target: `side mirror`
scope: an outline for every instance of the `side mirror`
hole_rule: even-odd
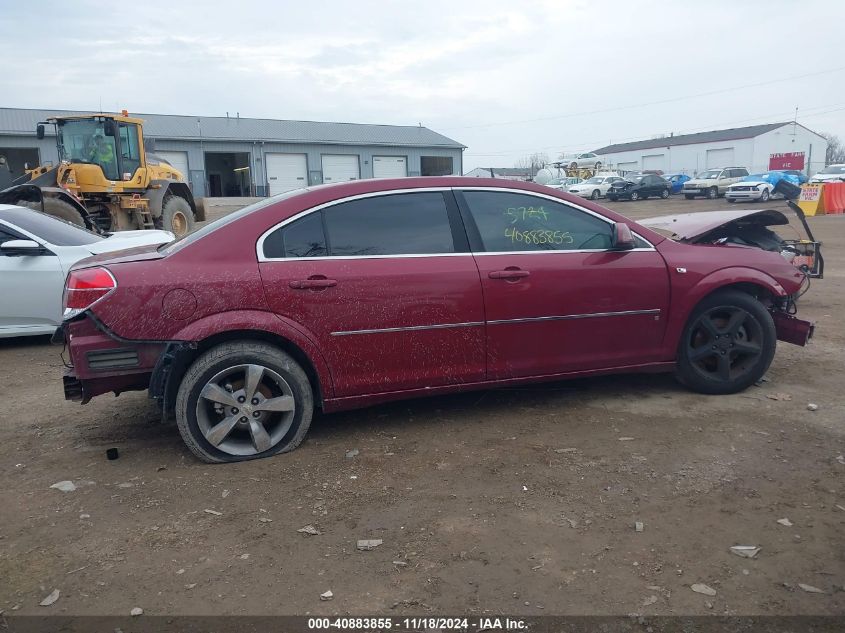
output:
[[[36,133],[37,139],[41,140],[45,138],[45,128],[43,124],[38,124],[36,128]]]
[[[620,222],[615,222],[612,231],[612,250],[616,250],[621,251],[630,250],[635,248],[635,240],[630,228],[627,224]]]
[[[43,246],[36,242],[31,240],[22,239],[20,240],[9,240],[0,245],[0,251],[3,255],[16,257],[19,256],[32,256],[44,254],[45,250]]]

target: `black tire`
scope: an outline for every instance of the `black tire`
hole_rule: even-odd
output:
[[[676,378],[694,391],[707,394],[727,394],[742,391],[760,379],[768,369],[775,354],[777,338],[774,323],[770,313],[757,299],[743,292],[732,290],[723,290],[708,296],[698,304],[690,316],[679,342],[677,357]]]
[[[668,199],[670,194],[668,189],[665,189],[661,191],[660,197],[663,199]]]
[[[707,190],[706,197],[709,199],[716,199],[718,196],[718,188],[714,186],[715,187],[711,187]]]
[[[194,230],[195,221],[193,212],[187,200],[178,196],[172,195],[168,195],[163,201],[161,217],[156,220],[156,227],[174,233],[177,239],[181,239]]]
[[[637,201],[640,197],[639,193],[635,191],[636,192],[631,192],[630,196],[630,200],[633,201]]]
[[[594,166],[595,170],[597,171],[601,168],[602,164],[600,161],[598,162],[596,162]]]
[[[760,201],[764,203],[769,201],[770,197],[770,194],[768,189],[764,189],[762,193],[761,194]]]
[[[615,196],[608,195],[607,197],[608,199],[609,200],[613,202],[617,201],[618,198]]]
[[[694,195],[686,194],[684,196],[687,200],[691,200],[694,199],[695,196]]]
[[[313,414],[314,403],[311,385],[303,369],[286,353],[270,344],[251,341],[234,341],[221,344],[207,351],[194,361],[183,377],[178,390],[175,409],[178,429],[188,448],[201,460],[212,463],[227,463],[262,458],[294,450],[303,440],[309,429]],[[216,411],[212,398],[201,398],[201,394],[220,374],[233,373],[221,379],[230,383],[225,386],[233,399],[241,391],[248,393],[247,375],[238,373],[240,367],[258,366],[262,368],[261,379],[252,395],[260,397],[264,402],[257,404],[257,398],[250,403],[239,400],[230,404],[243,407],[243,411],[228,408],[229,404],[221,405],[222,411]],[[229,417],[230,413],[243,414],[215,447],[206,436],[210,428]],[[260,450],[251,429],[252,421],[248,416],[255,416],[256,412],[267,417],[256,421],[274,443],[268,450]],[[293,410],[262,410],[260,405],[280,396],[293,399]],[[286,388],[279,393],[273,393],[273,378],[281,378]]]
[[[593,191],[590,197],[591,200],[598,200],[600,196],[600,191],[598,190],[593,190]]]
[[[45,197],[43,200],[44,212],[60,219],[78,226],[85,227],[85,223],[82,214],[71,204],[59,198]],[[17,205],[41,211],[43,206],[38,202],[19,201]]]

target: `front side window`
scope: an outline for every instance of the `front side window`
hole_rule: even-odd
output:
[[[582,250],[599,250],[610,249],[612,242],[611,223],[559,202],[520,193],[481,191],[464,191],[463,195],[471,215],[478,229],[484,251],[491,252]]]
[[[121,154],[122,179],[126,180],[130,180],[140,166],[140,159],[137,124],[119,123],[120,148]]]

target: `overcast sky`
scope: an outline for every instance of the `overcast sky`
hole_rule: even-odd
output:
[[[845,5],[841,0],[680,1],[478,1],[355,2],[241,0],[237,2],[77,2],[3,3],[0,21],[0,106],[95,110],[125,108],[132,112],[257,117],[414,125],[421,123],[466,145],[464,171],[477,166],[512,166],[519,158],[538,150],[551,156],[652,136],[791,120],[798,106],[798,121],[817,131],[830,131],[845,139],[845,58],[840,54]]]

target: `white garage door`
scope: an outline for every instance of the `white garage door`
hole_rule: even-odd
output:
[[[632,162],[621,162],[617,164],[616,169],[622,174],[626,173],[624,172],[637,171],[638,169],[638,164],[637,160]]]
[[[665,161],[664,160],[664,154],[657,155],[646,155],[642,156],[643,170],[663,170]]]
[[[734,165],[733,164],[734,158],[734,148],[724,148],[720,149],[707,150],[706,155],[706,166],[708,169],[713,168],[720,168]]]
[[[305,154],[293,154],[269,153],[264,156],[269,195],[274,195],[295,189],[306,187],[308,183],[307,174],[307,162]]]
[[[358,155],[322,155],[323,183],[332,183],[360,180],[359,159]]]
[[[187,152],[175,151],[155,151],[151,153],[165,160],[176,169],[181,172],[186,181],[189,177],[188,156]]]
[[[373,178],[395,178],[407,176],[407,161],[405,157],[389,156],[373,156]]]

